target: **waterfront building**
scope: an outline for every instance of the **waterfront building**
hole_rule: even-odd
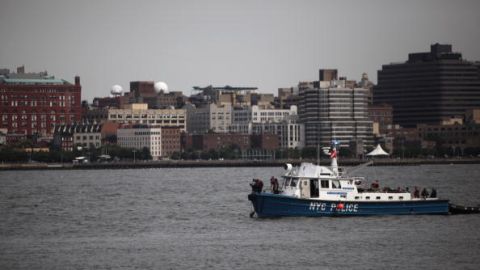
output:
[[[284,109],[266,108],[255,105],[253,106],[249,106],[238,108],[233,108],[232,115],[232,126],[243,126],[247,125],[251,123],[264,123],[271,122],[278,123],[284,121],[288,116],[297,116],[297,106],[292,106],[288,109]],[[240,132],[243,127],[232,127],[232,131]],[[248,133],[250,131],[244,130]]]
[[[430,52],[414,53],[409,54],[407,61],[402,63],[394,63],[382,66],[382,69],[378,71],[378,85],[374,87],[374,103],[386,103],[393,106],[393,123],[406,127],[414,127],[418,124],[438,124],[445,118],[460,115],[464,116],[467,110],[480,107],[480,78],[479,63],[470,62],[463,59],[461,53],[452,52],[452,45],[437,44],[431,45]]]
[[[124,109],[108,109],[108,121],[110,121],[122,124],[144,124],[160,126],[165,127],[179,127],[182,131],[186,131],[187,124],[186,115],[186,111],[183,109],[149,109],[147,104],[130,104]]]
[[[184,143],[186,149],[192,149],[205,151],[212,150],[219,150],[222,148],[227,147],[231,145],[235,145],[237,147],[241,150],[246,150],[250,148],[250,134],[214,133],[208,133],[206,134],[191,134],[185,135],[186,137]]]
[[[298,123],[297,106],[291,106],[290,109],[284,109],[262,108],[258,106],[248,106],[250,107],[237,108],[233,108],[233,119],[232,124],[230,127],[230,132],[234,133],[259,134],[267,133],[277,135],[279,140],[279,145],[276,147],[285,148],[302,148],[304,144],[303,141],[303,124]]]
[[[228,133],[210,133],[206,134],[185,134],[184,144],[184,148],[204,151],[215,150],[217,151],[230,146],[234,146],[244,155],[250,155],[249,151],[253,149],[271,151],[277,150],[279,145],[278,136],[274,134],[265,133],[263,134],[257,134],[249,135],[251,134]]]
[[[417,125],[417,134],[422,141],[427,141],[435,142],[434,146],[439,146],[452,149],[452,153],[456,155],[462,155],[465,148],[480,148],[480,125],[473,123],[464,123],[461,121],[452,121],[437,125],[421,124]]]
[[[67,81],[50,76],[47,72],[33,73],[25,73],[24,67],[19,67],[16,73],[10,73],[9,70],[3,69],[0,75],[0,128],[7,128],[8,133],[19,134],[23,134],[29,137],[34,137],[39,138],[43,137],[50,138],[53,136],[53,130],[54,126],[72,124],[80,121],[81,117],[81,92],[80,77],[76,76],[74,85]]]
[[[278,147],[284,149],[290,148],[295,150],[295,148],[300,149],[304,147],[304,125],[298,122],[298,115],[286,117],[282,122],[273,122],[255,123],[251,125],[252,134],[275,134],[278,138]]]
[[[299,114],[300,120],[305,126],[305,146],[312,147],[330,145],[332,140],[338,140],[342,147],[347,147],[351,144],[362,146],[372,145],[372,122],[368,117],[368,89],[360,88],[349,88],[345,87],[346,80],[336,80],[336,71],[332,70],[324,71],[320,70],[320,81],[314,82],[299,82],[299,89],[300,102],[299,107]],[[333,79],[329,81],[323,81],[322,78]]]
[[[64,151],[73,151],[75,147],[79,146],[85,148],[97,148],[101,147],[102,143],[102,138],[101,133],[102,129],[102,125],[98,124],[73,124],[71,125],[58,125],[54,127],[53,141],[53,145],[60,149]]]
[[[221,133],[225,133],[229,132],[230,127],[232,123],[232,107],[230,103],[226,103],[222,105],[212,103],[204,107],[198,108],[191,104],[187,105],[186,108],[188,119],[187,129],[189,133],[194,134],[204,134],[210,132]]]
[[[161,130],[161,157],[165,158],[169,157],[175,152],[180,152],[181,150],[181,129],[177,127],[162,127]]]
[[[135,149],[131,151],[140,151],[144,148],[150,149],[149,150],[153,160],[158,160],[162,156],[161,137],[162,132],[160,127],[145,125],[125,125],[127,126],[120,127],[117,131],[117,143],[120,147]]]

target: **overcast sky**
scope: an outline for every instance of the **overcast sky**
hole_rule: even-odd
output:
[[[0,0],[0,67],[12,69],[24,64],[27,72],[47,71],[56,77],[72,81],[75,75],[81,76],[82,98],[92,101],[93,97],[107,96],[112,85],[119,84],[128,91],[130,81],[141,80],[165,81],[171,90],[179,90],[190,96],[192,86],[220,85],[257,86],[263,93],[277,93],[277,88],[295,86],[300,81],[318,79],[318,68],[337,68],[341,76],[359,80],[362,72],[367,72],[374,83],[382,64],[405,61],[410,52],[428,51],[433,43],[449,43],[468,60],[480,60],[480,1],[476,0],[405,0],[323,1],[319,0],[265,1],[225,1],[221,0],[201,1],[174,1],[144,0],[130,1]]]

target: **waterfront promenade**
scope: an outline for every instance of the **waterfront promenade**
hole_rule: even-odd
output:
[[[166,168],[223,167],[271,167],[282,166],[286,163],[298,164],[302,162],[311,162],[316,163],[316,160],[303,160],[293,159],[291,160],[172,160],[150,161],[140,161],[112,162],[100,163],[94,162],[81,164],[63,163],[0,163],[0,170],[47,170],[70,169],[119,169]],[[384,158],[380,159],[374,159],[374,166],[406,166],[428,164],[480,164],[480,158],[449,158],[427,159],[395,159]],[[342,159],[339,163],[340,166],[354,166],[368,162],[371,159]],[[320,163],[326,165],[330,164],[329,159],[322,159]]]

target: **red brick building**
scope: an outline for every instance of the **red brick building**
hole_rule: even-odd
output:
[[[175,152],[180,152],[181,148],[181,129],[176,127],[162,127],[161,130],[161,156],[164,157],[169,157]]]
[[[241,150],[245,150],[250,148],[250,135],[246,134],[238,134],[216,133],[208,133],[210,134],[194,135],[185,135],[185,149],[191,149],[207,151],[212,149],[217,150],[221,149],[222,147],[226,147],[230,145],[234,145],[238,146]]]
[[[280,145],[279,138],[276,134],[262,133],[264,134],[251,135],[251,139],[252,143],[251,148],[254,148],[266,150],[275,150],[280,148]]]
[[[24,73],[24,67],[17,68],[17,73],[11,73],[3,68],[0,74],[0,128],[7,128],[8,133],[23,134],[28,136],[35,135],[42,137],[52,137],[54,125],[60,125],[70,124],[81,121],[81,92],[80,77],[76,76],[74,85],[62,79],[56,79],[45,72],[35,73]]]
[[[184,142],[185,149],[192,149],[205,151],[212,150],[219,150],[223,147],[227,147],[233,145],[237,146],[241,150],[256,149],[271,150],[275,150],[279,148],[279,140],[277,135],[273,134],[269,134],[251,135],[247,134],[225,133],[207,133],[209,134],[195,135],[185,135]]]

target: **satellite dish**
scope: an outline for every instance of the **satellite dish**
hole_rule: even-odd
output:
[[[122,95],[123,91],[123,90],[122,86],[118,85],[114,85],[111,87],[111,91],[110,93],[114,96],[118,96]]]
[[[158,93],[162,92],[166,94],[169,93],[168,90],[168,86],[165,82],[159,81],[154,84],[154,87],[157,93]]]

